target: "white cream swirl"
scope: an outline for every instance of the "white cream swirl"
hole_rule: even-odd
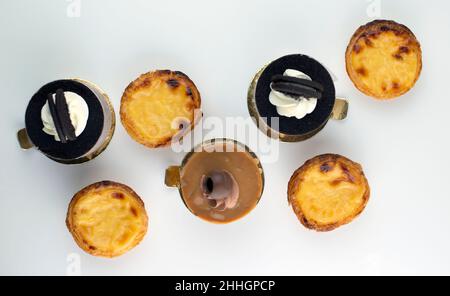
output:
[[[279,115],[287,117],[295,117],[298,119],[302,119],[307,115],[312,113],[315,109],[317,105],[317,98],[293,97],[274,90],[272,88],[269,98],[271,104],[277,107],[277,111]],[[286,76],[312,80],[309,76],[298,70],[287,69],[283,75]]]
[[[86,127],[89,116],[89,110],[88,106],[86,102],[82,97],[75,93],[71,92],[64,92],[72,124],[75,130],[75,134],[77,137],[82,134]],[[43,125],[43,131],[49,135],[54,136],[55,141],[60,141],[53,119],[50,112],[48,101],[41,110],[41,118]],[[53,100],[55,100],[56,95],[53,93]]]

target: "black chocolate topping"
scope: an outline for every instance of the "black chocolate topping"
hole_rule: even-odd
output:
[[[60,138],[61,143],[67,143],[58,114],[57,108],[53,99],[53,95],[48,93],[47,100],[49,107],[50,113],[52,117],[54,124],[56,130],[59,138]]]
[[[59,117],[62,129],[63,132],[68,141],[72,141],[76,140],[75,128],[74,127],[71,121],[70,115],[66,99],[64,93],[63,89],[58,89],[56,92],[56,107],[57,113]]]
[[[277,74],[272,77],[272,82],[288,82],[300,84],[311,87],[323,93],[324,89],[324,88],[322,84],[318,82],[296,77],[281,75],[282,74]]]
[[[321,99],[322,97],[322,92],[312,87],[303,84],[290,82],[274,82],[271,84],[271,88],[276,91],[292,96],[299,96],[307,98],[314,98]]]

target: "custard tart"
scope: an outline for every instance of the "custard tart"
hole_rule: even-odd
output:
[[[134,140],[150,148],[155,148],[169,145],[173,141],[178,141],[186,134],[193,129],[198,120],[201,116],[200,108],[201,104],[201,97],[197,88],[188,76],[179,71],[159,70],[142,75],[127,87],[122,97],[120,111],[121,120],[127,132]]]
[[[143,201],[140,198],[133,190],[125,185],[108,181],[103,181],[89,186],[81,190],[73,197],[68,210],[66,222],[68,228],[79,247],[91,255],[110,258],[116,257],[122,255],[136,246],[141,242],[147,232],[148,222],[148,218]]]
[[[422,67],[422,55],[420,43],[412,32],[405,26],[392,21],[382,20],[378,20],[369,23],[359,28],[353,36],[347,48],[346,55],[346,65],[347,73],[357,88],[367,95],[382,100],[396,98],[406,93],[414,86],[420,75]]]
[[[326,154],[314,158],[308,161],[294,173],[289,183],[288,190],[288,196],[289,202],[301,223],[307,228],[321,232],[330,231],[349,223],[356,217],[361,214],[367,204],[370,194],[370,190],[369,185],[360,165],[342,156],[331,154]]]

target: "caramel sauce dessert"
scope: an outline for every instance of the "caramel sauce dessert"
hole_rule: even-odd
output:
[[[347,72],[353,82],[358,89],[367,95],[382,100],[396,98],[406,93],[414,86],[420,75],[422,67],[422,57],[421,46],[413,33],[405,26],[392,21],[378,20],[360,27],[353,36],[348,46],[346,53],[346,64]]]
[[[180,189],[182,197],[187,207],[193,214],[206,221],[218,224],[224,224],[233,222],[245,216],[258,205],[263,191],[264,179],[262,167],[258,159],[254,154],[232,141],[217,141],[204,145],[202,151],[190,154],[180,171]]]
[[[121,120],[128,134],[136,141],[150,148],[155,148],[169,145],[172,140],[179,140],[194,127],[201,115],[199,111],[201,104],[201,98],[198,89],[188,76],[180,72],[174,72],[167,70],[161,70],[148,73],[141,76],[127,87],[122,97],[120,111]]]
[[[79,247],[91,255],[110,258],[122,255],[136,246],[141,242],[147,232],[148,222],[147,214],[143,202],[137,194],[130,188],[124,185],[108,181],[104,181],[89,186],[83,189],[74,196],[69,206],[66,223],[68,228]]]
[[[342,156],[336,155],[328,154],[315,157],[308,161],[294,173],[289,183],[288,190],[288,196],[289,202],[301,223],[307,228],[321,232],[330,231],[349,223],[356,217],[361,214],[368,202],[370,194],[370,190],[369,185],[360,165]]]

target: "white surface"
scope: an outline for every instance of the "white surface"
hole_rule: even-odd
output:
[[[422,76],[415,88],[403,98],[390,102],[376,102],[356,90],[345,73],[344,54],[349,39],[358,26],[372,20],[366,12],[369,2],[364,0],[293,1],[229,0],[115,1],[83,0],[80,18],[69,18],[66,14],[67,2],[63,0],[0,0],[0,79],[2,87],[1,144],[0,275],[64,275],[68,266],[67,258],[70,253],[80,253],[82,275],[183,275],[194,274],[217,275],[402,274],[450,274],[450,194],[448,190],[450,162],[448,155],[450,148],[447,117],[450,110],[448,78],[450,43],[449,1],[381,0],[381,18],[394,19],[409,26],[421,41],[424,55]],[[117,111],[124,88],[141,73],[154,69],[167,68],[184,71],[195,81],[203,96],[203,110],[207,116],[247,116],[246,91],[253,75],[264,63],[285,54],[298,52],[311,55],[325,64],[335,74],[338,94],[349,98],[351,106],[348,120],[341,122],[331,122],[318,136],[304,143],[281,145],[281,158],[277,163],[265,165],[267,186],[260,205],[242,221],[226,226],[210,225],[192,216],[184,206],[175,190],[166,189],[163,183],[164,170],[169,165],[178,163],[184,156],[167,150],[150,151],[130,140],[119,120],[114,139],[106,152],[90,163],[73,167],[55,164],[36,151],[20,151],[14,133],[23,126],[23,117],[29,98],[40,86],[54,79],[77,76],[96,82],[109,93]],[[309,158],[325,152],[339,153],[363,164],[372,188],[371,200],[364,214],[352,224],[327,234],[312,233],[301,226],[286,201],[286,187],[292,172]],[[87,256],[77,248],[64,223],[67,207],[72,195],[84,186],[105,179],[126,183],[135,189],[145,200],[150,217],[149,233],[141,245],[116,261]]]

